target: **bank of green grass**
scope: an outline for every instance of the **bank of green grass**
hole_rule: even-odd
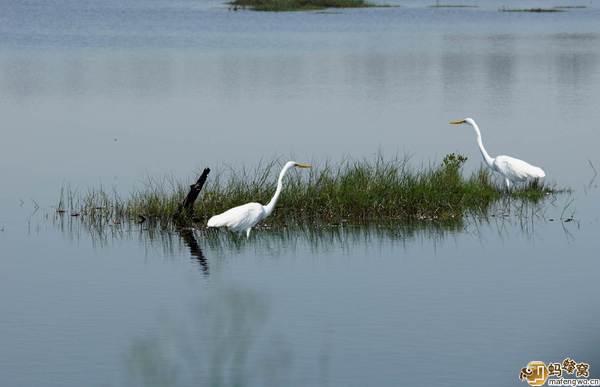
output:
[[[233,7],[247,8],[258,11],[272,11],[274,12],[295,11],[320,10],[330,8],[357,8],[372,7],[374,5],[363,0],[234,0],[229,3]]]
[[[503,7],[498,10],[501,12],[527,13],[553,13],[562,12],[566,11],[564,9],[555,7],[556,8],[509,8]]]
[[[431,8],[478,8],[478,6],[476,5],[456,4],[449,4],[438,3],[428,6]]]
[[[466,177],[461,172],[465,157],[450,154],[438,165],[415,168],[402,159],[351,160],[338,165],[327,164],[310,170],[291,170],[285,179],[283,192],[273,215],[267,220],[267,224],[306,223],[334,224],[343,223],[438,221],[442,222],[457,220],[467,214],[484,215],[499,199],[506,198],[527,202],[538,202],[556,190],[537,182],[520,187],[508,194],[487,169],[482,169]],[[150,222],[166,225],[172,222],[188,189],[187,185],[168,179],[159,181],[150,179],[142,188],[124,197],[101,188],[82,192],[64,189],[58,204],[59,210],[84,217],[88,220],[104,222]],[[197,201],[193,214],[183,221],[192,224],[204,224],[209,217],[235,206],[250,202],[267,203],[273,195],[276,177],[280,168],[279,163],[270,163],[249,171],[231,171],[227,175],[211,174]]]

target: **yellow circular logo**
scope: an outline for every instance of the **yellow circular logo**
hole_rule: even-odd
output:
[[[527,367],[521,370],[520,378],[526,380],[530,386],[543,386],[546,382],[548,378],[548,370],[544,362],[538,361],[532,361],[527,364]]]

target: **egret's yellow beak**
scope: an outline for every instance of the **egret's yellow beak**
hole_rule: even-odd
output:
[[[453,120],[455,121],[451,121],[450,124],[456,125],[465,123],[467,121],[463,120]]]
[[[312,165],[304,163],[296,163],[295,166],[301,168],[312,168]]]

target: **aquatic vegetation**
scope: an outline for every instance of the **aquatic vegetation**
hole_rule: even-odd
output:
[[[522,12],[543,13],[564,12],[564,10],[560,8],[556,7],[552,8],[510,8],[503,7],[498,10],[501,12]]]
[[[355,8],[370,7],[374,5],[363,0],[234,0],[229,3],[235,10],[239,7],[244,8],[248,7],[253,10],[260,11],[294,11],[319,10],[329,8]]]
[[[456,4],[449,4],[438,3],[428,6],[431,8],[478,8],[478,6],[476,5]]]
[[[558,201],[556,195],[546,202],[512,200],[507,195],[495,204],[484,214],[472,215],[441,221],[408,220],[404,221],[385,220],[363,224],[351,224],[344,222],[336,224],[299,223],[290,225],[262,224],[257,227],[260,231],[251,234],[252,247],[248,246],[247,239],[243,234],[227,233],[196,225],[182,226],[174,223],[165,228],[156,224],[127,222],[116,224],[106,222],[92,221],[86,217],[78,218],[57,215],[51,218],[51,224],[67,238],[73,240],[89,239],[94,246],[100,248],[119,244],[123,241],[135,239],[143,245],[156,250],[169,257],[186,254],[207,275],[210,271],[210,263],[206,256],[246,252],[248,248],[257,248],[276,254],[283,251],[299,251],[308,248],[314,252],[324,252],[333,249],[349,249],[362,246],[367,241],[372,247],[393,244],[402,247],[422,240],[438,243],[459,232],[478,236],[483,229],[491,229],[500,236],[515,228],[524,235],[533,236],[537,222],[560,222],[566,224],[576,221],[568,208],[572,200],[568,195],[561,195],[564,200]],[[565,225],[562,230],[569,233]]]
[[[309,173],[301,174],[294,171],[286,176],[284,189],[275,211],[265,224],[297,224],[304,223],[319,224],[403,222],[427,221],[448,222],[459,221],[465,214],[484,214],[500,199],[508,197],[519,201],[538,202],[557,190],[536,181],[506,192],[487,169],[481,169],[467,177],[462,176],[461,168],[467,158],[450,153],[440,164],[416,169],[408,164],[407,159],[384,159],[381,155],[374,160],[348,160],[336,166],[329,163],[311,169]],[[80,213],[86,221],[115,223],[128,222],[147,223],[170,226],[189,187],[171,178],[162,180],[149,179],[144,188],[135,191],[125,198],[100,188],[81,193],[68,189],[63,190],[57,209]],[[267,203],[275,191],[276,177],[280,168],[277,162],[271,162],[252,171],[230,171],[229,175],[217,174],[209,177],[191,215],[178,221],[187,224],[205,224],[210,216],[247,202]]]

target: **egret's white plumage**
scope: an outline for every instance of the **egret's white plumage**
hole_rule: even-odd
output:
[[[273,211],[281,193],[283,186],[283,179],[287,171],[292,167],[307,168],[312,167],[308,164],[305,164],[289,161],[284,166],[280,172],[275,193],[271,200],[266,206],[255,202],[249,203],[232,208],[218,215],[211,217],[207,223],[207,227],[225,227],[234,232],[246,232],[246,236],[249,237],[251,229],[259,222],[270,215]]]
[[[483,144],[481,136],[481,132],[475,121],[471,118],[466,118],[462,120],[452,121],[451,124],[467,124],[473,127],[477,136],[477,143],[485,162],[490,169],[500,174],[504,177],[507,190],[513,184],[526,181],[532,179],[536,179],[545,177],[545,172],[540,168],[532,165],[522,160],[508,156],[502,155],[492,158],[487,152]]]
[[[209,227],[225,227],[234,232],[246,232],[249,236],[250,229],[267,216],[264,206],[259,203],[252,202],[232,208],[218,215],[213,216],[208,220],[207,225]]]

